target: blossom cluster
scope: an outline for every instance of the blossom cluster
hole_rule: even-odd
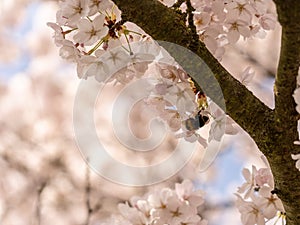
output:
[[[234,125],[234,121],[229,118],[217,105],[209,100],[202,91],[196,88],[193,81],[183,69],[178,65],[172,63],[172,65],[158,64],[154,64],[156,71],[153,80],[154,86],[153,90],[145,102],[156,112],[158,117],[165,121],[171,131],[174,132],[177,138],[183,138],[189,142],[199,142],[203,147],[207,147],[207,141],[209,142],[213,140],[220,142],[223,135],[226,134],[233,135],[237,133],[237,129]],[[206,139],[204,134],[201,129],[199,129],[206,125],[209,127],[208,138]]]
[[[270,168],[262,168],[258,169],[254,166],[252,166],[252,172],[248,169],[244,168],[242,173],[246,181],[238,190],[236,194],[237,198],[237,207],[241,215],[241,220],[244,225],[265,225],[267,221],[273,218],[277,215],[284,215],[284,210],[283,205],[281,201],[276,194],[276,190],[274,190],[274,183],[273,176],[271,172]]]
[[[196,10],[194,13],[194,22],[198,31],[200,39],[204,42],[209,50],[219,59],[225,51],[224,46],[229,44],[234,44],[242,37],[245,39],[253,37],[264,37],[267,30],[274,30],[277,19],[275,14],[268,11],[269,1],[263,0],[259,1],[251,0],[217,0],[215,1],[194,1],[194,7]]]
[[[153,89],[146,103],[156,110],[159,117],[167,124],[171,131],[177,132],[176,137],[183,138],[190,142],[194,142],[198,141],[202,146],[207,147],[207,140],[198,133],[199,129],[208,123],[212,119],[218,118],[210,112],[205,94],[195,87],[194,83],[188,75],[165,50],[148,37],[137,33],[128,29],[121,21],[121,13],[113,3],[108,0],[95,1],[87,0],[68,0],[61,3],[60,9],[57,13],[56,23],[48,23],[49,26],[54,29],[55,33],[54,38],[56,45],[61,48],[59,52],[61,57],[77,64],[77,72],[79,77],[86,79],[93,76],[98,81],[104,83],[113,81],[125,85],[135,79],[139,79],[147,73],[153,76],[148,79],[154,81],[152,85]],[[221,128],[217,134],[211,130],[209,140],[215,139],[219,141],[224,133],[226,117],[224,113],[219,119],[217,128]],[[139,37],[137,42],[134,43],[132,33]],[[152,71],[149,65],[152,63]]]
[[[207,221],[201,218],[198,214],[198,207],[204,203],[203,192],[200,190],[194,190],[194,184],[189,180],[185,180],[181,183],[175,183],[175,189],[165,188],[148,193],[143,197],[134,197],[128,202],[117,205],[120,213],[121,214],[112,216],[109,221],[101,223],[104,225],[113,224],[122,225],[173,225],[180,225],[184,224],[195,225],[207,225]]]
[[[56,16],[56,23],[49,22],[48,24],[55,32],[54,37],[55,43],[60,49],[59,53],[61,57],[77,64],[77,70],[79,78],[85,78],[88,76],[92,75],[95,69],[88,71],[90,66],[97,67],[97,58],[103,51],[103,49],[107,49],[111,41],[118,40],[122,35],[128,32],[121,22],[120,12],[110,0],[100,0],[96,1],[90,0],[68,0],[62,2]]]
[[[155,64],[156,74],[154,81],[154,88],[150,95],[146,100],[146,102],[156,113],[163,121],[165,121],[171,131],[177,132],[177,137],[182,137],[191,142],[199,141],[204,147],[207,145],[205,139],[197,132],[200,127],[199,120],[200,118],[198,114],[200,110],[205,110],[208,115],[207,102],[205,95],[202,96],[202,98],[197,95],[198,90],[193,91],[194,86],[192,81],[188,76],[185,71],[178,66],[159,64]],[[188,121],[192,122],[188,125]]]

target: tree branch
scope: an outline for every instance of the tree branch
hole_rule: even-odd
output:
[[[41,225],[42,224],[41,221],[42,217],[41,219],[41,206],[42,208],[41,197],[42,193],[45,188],[47,184],[47,182],[45,181],[42,183],[41,183],[39,187],[37,193],[38,191],[37,195],[36,212],[36,223],[37,225]]]
[[[299,21],[300,9],[300,2],[291,0],[275,0],[279,21],[282,27],[281,48],[280,57],[276,76],[274,89],[275,93],[275,105],[274,136],[273,134],[274,144],[272,154],[268,157],[275,180],[276,188],[280,190],[279,196],[283,202],[287,215],[287,225],[296,225],[300,224],[300,174],[295,167],[295,162],[291,158],[291,153],[295,154],[300,152],[299,146],[294,145],[293,142],[298,139],[297,120],[298,114],[295,109],[295,103],[292,95],[296,87],[296,82],[298,71],[300,64],[300,25]]]
[[[204,44],[199,41],[199,37],[191,29],[187,27],[183,18],[177,13],[155,0],[145,0],[141,1],[131,0],[113,0],[122,12],[122,18],[126,21],[130,21],[138,25],[147,33],[157,40],[170,42],[185,47],[198,55],[208,66],[218,81],[223,93],[226,105],[226,111],[256,142],[259,147],[266,147],[267,140],[266,133],[268,130],[267,124],[272,124],[273,112],[257,98],[244,86],[234,78],[230,74],[214,57],[206,48]],[[201,87],[201,78],[196,76],[194,79]],[[217,102],[218,104],[218,99],[211,98]],[[197,65],[190,65],[195,67]],[[188,63],[188,58],[186,62]]]
[[[90,173],[90,169],[88,165],[86,165],[85,182],[85,203],[87,212],[86,216],[85,225],[89,225],[90,224],[90,220],[93,212],[93,208],[92,208],[90,200],[91,196],[91,186]]]
[[[290,143],[298,139],[297,124],[298,114],[295,108],[296,106],[292,95],[296,87],[296,81],[300,64],[300,25],[299,21],[300,11],[300,2],[292,1],[280,1],[276,1],[279,20],[282,26],[281,51],[275,82],[275,116],[278,132],[289,132],[288,140],[284,140]]]

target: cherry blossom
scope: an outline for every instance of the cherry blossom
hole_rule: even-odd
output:
[[[264,30],[274,30],[276,25],[276,16],[273,14],[265,14],[260,17],[259,22],[261,26]]]
[[[228,21],[227,19],[225,26],[229,27],[228,28],[228,32],[227,36],[229,43],[233,44],[237,42],[239,40],[240,36],[241,35],[245,37],[250,37],[250,30],[248,22],[239,19],[237,20],[233,19],[229,19]]]
[[[164,115],[166,116],[162,116],[163,119],[165,119],[169,127],[172,131],[178,131],[181,127],[182,120],[179,113],[177,111],[173,110],[165,110],[168,112]]]
[[[197,210],[196,208],[186,204],[179,200],[177,196],[172,196],[172,197],[168,199],[168,203],[167,208],[169,211],[169,218],[167,221],[168,224],[171,224],[180,225],[182,222],[183,221],[187,220],[197,214]],[[200,220],[200,217],[197,218]]]
[[[166,95],[166,99],[175,105],[180,115],[183,115],[187,112],[192,112],[196,110],[195,95],[193,91],[192,91],[189,83],[177,83],[177,85],[175,86],[170,86]]]
[[[242,172],[243,176],[244,177],[246,181],[242,186],[238,188],[238,193],[245,193],[245,194],[244,198],[246,199],[250,197],[252,194],[254,190],[255,184],[255,180],[254,178],[257,173],[257,170],[255,166],[252,166],[252,174],[249,169],[244,168]]]
[[[197,28],[197,29],[201,30],[206,27],[207,27],[211,19],[211,18],[209,14],[209,13],[204,12],[194,13],[194,21],[195,25]]]
[[[58,12],[57,23],[58,21],[59,25],[66,25],[66,24],[71,27],[75,26],[76,24],[80,19],[81,18],[87,16],[89,11],[88,2],[88,0],[70,0],[63,2],[63,3],[61,7],[61,11]]]
[[[233,1],[227,4],[225,8],[228,10],[227,17],[227,19],[238,19],[246,21],[250,23],[252,19],[253,11],[253,7],[245,0],[235,0],[237,1]]]
[[[189,180],[184,180],[181,184],[177,183],[175,186],[176,193],[179,198],[180,199],[184,201],[188,201],[190,205],[196,206],[204,203],[204,198],[203,200],[204,194],[201,190],[196,191],[195,192],[193,183]]]
[[[63,40],[62,42],[62,46],[59,51],[59,55],[63,58],[69,61],[73,62],[77,62],[77,61],[80,57],[80,52],[78,48],[76,48],[76,46],[71,41],[67,40]]]
[[[184,224],[193,225],[207,225],[207,221],[201,218],[198,214],[197,207],[204,203],[203,196],[203,192],[199,190],[195,190],[194,186],[190,180],[184,180],[181,184],[179,183],[175,184],[175,189],[163,188],[160,190],[151,191],[143,197],[135,196],[131,198],[130,203],[122,203],[117,206],[121,215],[113,215],[110,220],[110,224],[126,224],[142,225],[146,224],[165,225],[180,225]],[[119,221],[122,216],[123,218],[124,222],[120,223]]]
[[[96,14],[98,12],[100,12],[105,11],[105,10],[113,7],[113,3],[111,1],[107,0],[89,0],[89,5],[88,3],[89,11],[88,16],[92,16]]]
[[[271,194],[272,188],[265,186],[264,186],[259,189],[260,198],[256,198],[257,205],[262,209],[262,212],[265,218],[270,219],[275,217],[278,211],[283,212],[284,212],[284,209],[281,201],[277,196],[276,194]]]
[[[297,104],[296,109],[299,114],[300,112],[300,88],[297,88],[294,92],[293,96],[296,103]]]
[[[118,206],[119,212],[120,210],[121,215],[133,224],[140,225],[146,224],[147,220],[146,216],[140,211],[136,208],[135,207],[131,207],[127,204],[119,204]]]
[[[194,130],[190,131],[191,130],[187,130],[185,126],[182,127],[183,132],[175,135],[178,138],[184,138],[184,140],[185,140],[192,143],[194,142],[198,142],[200,144],[205,148],[209,145],[207,145],[207,140],[204,138]]]
[[[255,183],[259,186],[261,187],[266,184],[267,184],[271,187],[273,187],[274,183],[273,185],[273,176],[269,168],[260,168],[254,176]]]
[[[79,32],[74,36],[74,40],[78,43],[83,43],[83,44],[88,46],[93,44],[98,40],[99,40],[104,37],[107,33],[109,29],[105,26],[104,28],[104,20],[105,16],[103,15],[99,15],[92,21],[91,21],[87,19],[83,19],[79,20],[77,24]]]
[[[241,214],[241,217],[243,224],[265,224],[266,220],[274,218],[279,213],[277,212],[284,213],[285,211],[283,205],[280,199],[279,199],[274,191],[274,183],[273,176],[271,172],[270,168],[260,168],[258,171],[255,166],[252,166],[252,173],[247,169],[243,169],[243,175],[246,181],[238,190],[237,198],[237,206]],[[243,197],[240,194],[245,194]],[[262,159],[265,161],[265,158]]]
[[[55,23],[49,22],[46,24],[54,30],[54,36],[53,34],[54,41],[57,47],[58,47],[62,46],[64,38],[63,31],[63,29],[58,25]]]
[[[212,103],[209,107],[210,112],[207,112],[207,114],[211,114],[214,119],[211,125],[210,131],[209,132],[209,136],[208,140],[210,141],[212,140],[221,141],[221,139],[224,134],[233,135],[238,133],[238,131],[235,126],[235,122],[224,113],[219,107]]]
[[[296,165],[295,165],[298,170],[300,171],[300,154],[292,154],[291,156],[293,160],[296,160]]]
[[[265,218],[261,211],[261,209],[258,205],[253,202],[248,202],[243,199],[238,195],[237,194],[238,199],[237,200],[237,207],[239,211],[241,214],[241,220],[243,224],[244,225],[255,225],[253,224],[261,225],[265,225]]]

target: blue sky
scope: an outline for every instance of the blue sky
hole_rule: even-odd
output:
[[[0,61],[0,79],[3,80],[9,79],[12,76],[19,72],[25,71],[28,66],[31,59],[30,55],[26,50],[26,46],[23,46],[23,39],[26,35],[32,28],[33,24],[33,21],[35,13],[38,9],[39,4],[36,2],[34,2],[29,4],[27,9],[25,11],[25,15],[22,23],[18,24],[18,26],[14,27],[5,27],[3,32],[1,35],[9,36],[16,44],[20,48],[21,52],[20,56],[10,63],[8,64],[4,64],[4,63]]]

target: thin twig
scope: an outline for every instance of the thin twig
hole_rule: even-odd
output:
[[[91,206],[90,199],[91,189],[90,176],[90,172],[88,164],[86,167],[86,175],[85,173],[86,178],[85,195],[86,200],[85,202],[87,210],[87,213],[85,225],[89,225],[91,216],[93,212],[93,210]]]
[[[187,11],[188,19],[188,25],[191,30],[192,30],[193,34],[196,34],[197,35],[196,27],[194,23],[194,16],[193,11],[194,13],[195,9],[192,5],[190,0],[186,0]]]
[[[41,225],[41,218],[42,220],[41,211],[42,205],[41,201],[41,197],[42,193],[45,188],[47,184],[47,182],[43,182],[40,186],[37,191],[38,192],[37,195],[36,211],[36,217],[37,225]]]

